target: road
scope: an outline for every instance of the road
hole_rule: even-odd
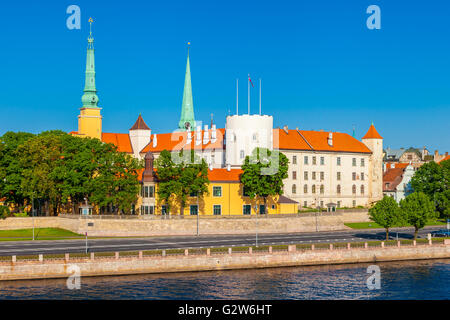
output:
[[[131,251],[161,249],[195,248],[210,247],[227,247],[255,245],[256,238],[255,234],[248,234],[244,235],[213,235],[157,237],[129,238],[88,239],[88,252]],[[381,240],[385,239],[385,233],[384,229],[370,230],[360,229],[359,230],[301,233],[277,234],[258,234],[258,245],[294,244],[307,243],[358,242],[362,241]],[[85,252],[87,241],[78,239],[76,240],[53,240],[31,241],[8,241],[0,242],[0,256],[21,255],[49,254]],[[397,233],[399,239],[412,239],[414,230],[411,228],[402,228],[390,230],[391,239],[396,239]],[[427,227],[419,231],[419,238],[424,238],[430,231],[442,229],[438,227]]]

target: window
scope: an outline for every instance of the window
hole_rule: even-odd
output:
[[[161,208],[161,213],[162,215],[166,215],[168,214],[167,210],[167,206],[166,205],[162,205]]]
[[[304,180],[308,180],[308,173],[306,170],[304,173]]]
[[[221,215],[221,205],[213,205],[213,214],[216,215]]]
[[[341,172],[337,172],[337,180],[340,181],[341,179]]]
[[[245,204],[247,205],[243,205],[243,214],[246,215],[250,215],[251,213],[251,205]]]
[[[412,160],[413,158],[411,154],[410,153],[407,157],[408,160]]]
[[[316,190],[316,186],[314,185],[312,185],[312,193],[315,194]]]
[[[293,156],[292,160],[292,164],[297,164],[297,157],[295,156]]]
[[[155,213],[154,210],[154,206],[141,206],[141,214],[146,214],[144,215],[153,214]]]
[[[352,194],[354,194],[355,196],[356,192],[356,185],[353,185],[352,188]]]
[[[337,166],[340,166],[341,164],[341,157],[337,157]]]
[[[312,172],[312,180],[316,180],[316,172]]]
[[[341,201],[337,201],[337,207],[340,208],[341,206]]]
[[[361,180],[364,180],[364,174],[365,173],[361,172]]]
[[[386,190],[388,187],[389,189],[390,183],[386,183],[385,186]]]
[[[198,215],[198,206],[196,205],[190,205],[190,215]]]
[[[259,213],[261,214],[265,214],[266,212],[265,205],[260,205],[259,208]]]
[[[337,194],[340,195],[341,193],[341,185],[337,185]]]
[[[354,171],[352,174],[352,180],[355,181],[356,179],[356,174]]]
[[[361,167],[364,167],[365,165],[365,159],[363,158],[361,158]]]
[[[364,185],[361,185],[360,189],[361,193],[361,195],[364,195],[364,190],[365,192],[364,187]]]
[[[240,159],[244,159],[245,155],[245,154],[244,150],[240,150]]]
[[[292,194],[296,194],[296,185],[294,185],[296,184],[292,185]]]
[[[142,186],[141,189],[141,196],[144,198],[153,198],[154,196],[154,186]]]
[[[356,158],[352,158],[352,166],[356,166]]]
[[[249,196],[248,189],[244,187],[243,188],[243,196],[248,197]]]
[[[324,157],[320,157],[320,165],[324,165]]]
[[[308,187],[305,183],[304,188],[304,194],[307,194],[308,192]]]
[[[307,201],[304,201],[304,207],[307,207]]]
[[[292,175],[293,180],[296,180],[297,174],[296,176],[296,171],[294,171],[293,170]]]
[[[255,132],[253,135],[253,141],[257,141],[257,135]]]
[[[324,194],[324,185],[320,185],[320,194]]]
[[[304,156],[304,164],[307,165],[308,165],[308,156]]]
[[[195,192],[191,192],[190,195],[190,197],[197,197],[197,194],[199,193]]]
[[[312,159],[312,164],[315,165],[316,165],[316,156],[313,156]]]
[[[356,200],[353,200],[353,207],[356,207]]]
[[[324,172],[320,172],[320,180],[323,181],[324,179]]]
[[[221,197],[222,195],[222,187],[220,186],[213,186],[213,196],[216,197]]]
[[[320,201],[320,207],[323,207],[324,206],[324,202],[322,201]]]

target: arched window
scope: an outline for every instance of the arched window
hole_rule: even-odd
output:
[[[364,187],[364,185],[361,185],[360,189],[361,193],[361,195],[364,195],[364,190],[365,192]]]
[[[306,183],[304,186],[304,194],[307,194],[308,192],[308,186]]]
[[[320,187],[320,194],[324,194],[324,186],[323,183]]]
[[[352,193],[355,194],[356,194],[356,185],[353,185],[352,188]]]
[[[316,190],[316,186],[314,185],[312,185],[312,193],[315,194]]]
[[[339,185],[337,185],[337,194],[341,194],[341,186]]]
[[[292,186],[292,194],[296,194],[296,186],[294,183]]]

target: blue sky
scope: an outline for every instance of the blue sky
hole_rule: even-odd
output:
[[[247,112],[247,73],[251,75],[255,86],[262,77],[262,113],[274,115],[274,127],[286,125],[307,130],[328,130],[351,133],[354,125],[358,139],[366,132],[372,121],[384,139],[384,147],[427,146],[432,153],[436,148],[441,152],[450,151],[450,25],[448,21],[449,1],[354,0],[276,1],[251,0],[207,1],[58,1],[28,1],[1,3],[0,20],[3,48],[0,52],[1,73],[0,82],[0,135],[9,130],[37,132],[51,129],[76,130],[84,80],[86,41],[89,32],[88,17],[93,16],[96,54],[97,87],[102,109],[104,132],[127,132],[140,112],[154,133],[170,132],[175,129],[180,115],[186,58],[186,42],[191,41],[191,67],[195,114],[197,119],[209,124],[211,112],[218,127],[224,127],[226,114],[236,112],[236,78],[240,80],[239,113]],[[81,8],[81,30],[69,30],[66,26],[66,8],[73,3]],[[373,3],[381,8],[381,30],[369,30],[366,26],[366,8]],[[252,113],[258,113],[258,86],[251,93]]]

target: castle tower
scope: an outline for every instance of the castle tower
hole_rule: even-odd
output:
[[[97,92],[95,82],[95,69],[94,46],[94,39],[92,35],[92,18],[89,19],[90,27],[90,33],[88,39],[87,55],[86,61],[85,84],[84,93],[82,97],[82,108],[80,108],[80,114],[78,117],[78,136],[97,138],[101,140],[102,132],[102,117],[100,111],[102,110],[98,106],[99,99],[96,93]]]
[[[150,141],[151,135],[151,129],[147,126],[142,117],[140,113],[135,123],[129,131],[129,135],[132,146],[134,158],[141,159],[140,152]]]
[[[183,96],[181,116],[178,126],[179,129],[185,130],[188,125],[191,130],[194,130],[196,126],[195,121],[193,105],[193,101],[191,81],[190,65],[189,56],[189,46],[188,48],[187,63],[186,67],[185,80]]]
[[[382,170],[383,162],[383,139],[377,131],[372,123],[369,129],[365,135],[362,139],[362,141],[372,152],[369,161],[369,202],[375,202],[383,198],[383,194],[382,190],[383,168]]]

